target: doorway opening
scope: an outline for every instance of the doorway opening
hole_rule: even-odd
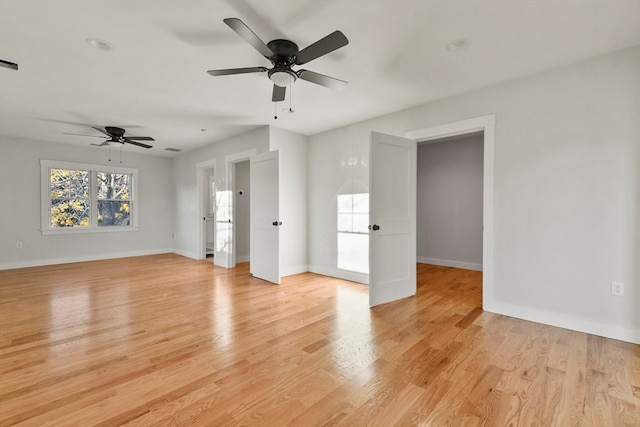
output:
[[[478,271],[482,271],[482,193],[483,171],[483,131],[471,133],[419,143],[417,149],[417,259],[419,263],[458,268]]]
[[[481,134],[483,146],[482,155],[482,261],[481,265],[482,271],[482,308],[486,311],[495,311],[493,297],[494,275],[494,158],[495,132],[495,122],[496,118],[494,114],[422,129],[406,133],[405,137],[414,140],[418,145],[445,138],[451,138],[466,135]]]
[[[215,254],[215,230],[216,192],[215,176],[213,168],[209,170],[205,170],[205,174],[207,174],[208,182],[206,204],[207,202],[207,210],[206,215],[202,217],[205,222],[204,232],[205,244],[205,254],[206,258],[213,258]]]
[[[250,160],[245,160],[239,162],[233,163],[233,181],[234,187],[233,192],[234,196],[234,218],[233,225],[235,240],[235,263],[250,262],[250,211],[251,207],[250,200],[250,195],[251,191],[250,184]]]
[[[226,172],[223,189],[219,181],[217,194],[216,247],[216,257],[215,264],[226,268],[234,268],[237,262],[250,262],[250,220],[250,159],[257,154],[254,149],[225,157]]]
[[[198,203],[194,219],[197,223],[197,259],[205,259],[209,254],[214,255],[210,243],[215,240],[215,226],[214,222],[215,214],[215,193],[212,197],[212,185],[215,189],[216,181],[216,159],[196,163],[197,187],[198,195],[197,199]]]

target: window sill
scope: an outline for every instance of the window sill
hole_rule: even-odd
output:
[[[112,227],[108,227],[80,228],[72,228],[50,229],[41,230],[42,235],[49,235],[72,234],[99,233],[121,232],[125,232],[138,231],[138,226],[130,226],[122,227],[110,226]]]

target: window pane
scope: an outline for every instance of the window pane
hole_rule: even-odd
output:
[[[57,184],[62,184],[68,180],[69,171],[65,169],[61,169],[53,168],[50,171],[50,181],[52,185]]]
[[[218,206],[218,208],[216,214],[216,218],[218,222],[228,222],[232,220],[232,208],[230,207],[222,206]]]
[[[337,230],[340,232],[348,232],[353,231],[353,228],[352,215],[339,213],[338,215]]]
[[[52,228],[74,227],[89,227],[89,203],[87,199],[51,199],[50,215],[51,225]]]
[[[130,203],[126,201],[98,200],[98,226],[130,226]]]
[[[69,196],[69,187],[67,184],[69,180],[69,175],[70,171],[63,169],[50,169],[50,198],[64,198]]]
[[[98,172],[97,175],[97,195],[99,199],[122,200],[129,200],[130,184],[130,174]]]
[[[338,233],[337,237],[338,249],[337,267],[340,269],[369,274],[369,269],[368,234]]]
[[[338,195],[337,198],[337,209],[338,213],[348,213],[352,212],[352,207],[353,199],[351,194],[348,194],[344,195]]]
[[[368,212],[363,214],[353,214],[353,230],[350,231],[360,233],[368,233],[369,217]]]
[[[368,214],[369,210],[369,195],[370,194],[366,193],[353,194],[353,213],[364,213]]]
[[[87,198],[89,191],[89,171],[61,169],[52,168],[50,171],[50,198]]]
[[[89,181],[90,173],[87,171],[78,171],[72,170],[70,180],[70,197],[77,198],[85,198],[89,197]]]
[[[216,210],[216,218],[218,222],[226,222],[232,220],[233,195],[230,190],[224,190],[222,191],[217,191],[215,199],[217,205]]]

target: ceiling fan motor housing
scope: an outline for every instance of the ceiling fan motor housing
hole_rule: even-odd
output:
[[[107,142],[116,142],[124,144],[124,136],[125,130],[121,128],[118,127],[106,126],[105,129],[108,134],[113,138]]]
[[[276,39],[267,43],[267,47],[273,51],[274,55],[269,58],[274,64],[274,65],[278,65],[279,62],[284,61],[289,65],[293,65],[294,63],[295,57],[299,51],[298,46],[293,42],[288,40],[282,39]]]
[[[105,129],[107,133],[115,137],[123,137],[125,130],[121,128],[118,127],[106,126]]]
[[[289,40],[281,39],[275,39],[266,44],[275,53],[269,59],[275,67],[268,71],[268,77],[274,84],[281,87],[285,87],[297,80],[298,76],[290,67],[295,64],[295,59],[299,49],[297,45]]]

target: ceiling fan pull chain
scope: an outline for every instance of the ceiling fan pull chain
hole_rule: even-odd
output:
[[[107,144],[108,147],[109,157],[108,161],[111,162],[111,148],[110,144]]]
[[[293,113],[292,106],[292,86],[293,80],[292,78],[290,83],[289,90],[289,101],[290,99],[289,113]]]
[[[122,147],[123,143],[120,147],[120,162],[122,165]]]
[[[274,104],[274,119],[277,119],[278,118],[277,113],[277,102],[272,103]]]

